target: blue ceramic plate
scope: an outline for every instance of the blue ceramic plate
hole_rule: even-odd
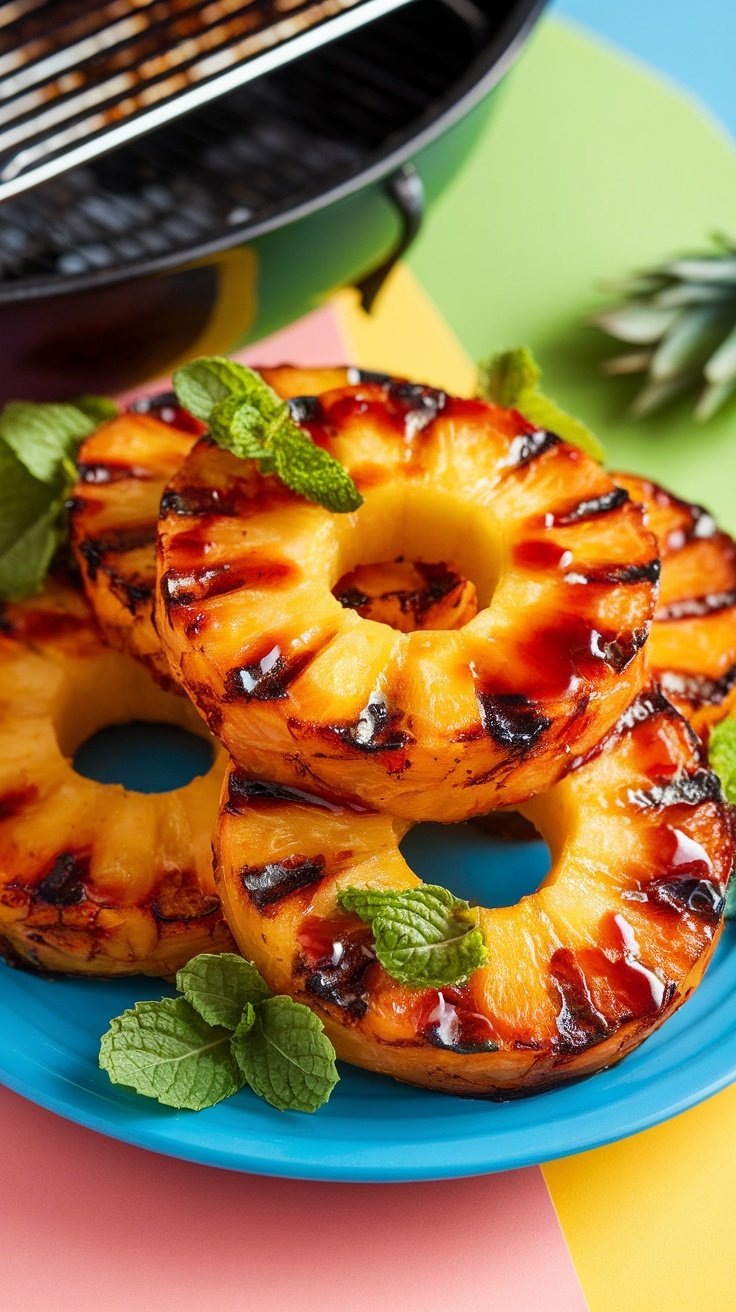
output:
[[[0,966],[0,1079],[18,1093],[86,1126],[135,1145],[209,1165],[278,1176],[335,1181],[413,1181],[466,1176],[528,1165],[581,1151],[627,1136],[667,1119],[720,1090],[736,1078],[736,1029],[733,1000],[736,993],[736,956],[733,926],[729,926],[701,989],[663,1028],[617,1068],[557,1091],[502,1105],[420,1091],[346,1067],[329,1105],[313,1116],[277,1112],[245,1091],[206,1113],[173,1112],[110,1083],[97,1066],[98,1041],[110,1018],[137,1000],[161,996],[159,983],[140,977],[121,983],[44,979]],[[414,831],[404,852],[424,877],[451,884],[456,893],[482,898],[490,883],[498,890],[497,904],[510,903],[537,885],[547,867],[547,850],[541,842],[502,844],[472,825],[446,827],[426,825]]]

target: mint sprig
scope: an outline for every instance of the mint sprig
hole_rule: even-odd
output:
[[[179,404],[208,425],[211,437],[221,446],[240,458],[258,460],[261,474],[274,476],[295,493],[336,513],[346,513],[358,509],[363,500],[354,482],[341,464],[315,443],[293,418],[288,404],[252,369],[223,357],[202,357],[174,371],[173,383]]]
[[[422,885],[398,891],[348,887],[340,891],[337,902],[345,909],[352,912],[371,925],[378,959],[389,975],[399,982],[410,986],[439,988],[466,982],[470,975],[486,962],[487,953],[477,911],[444,888],[434,885]]]
[[[604,450],[600,442],[587,426],[564,410],[540,390],[541,371],[528,347],[521,347],[496,354],[478,365],[477,391],[481,398],[504,407],[516,409],[531,423],[542,429],[554,432],[561,439],[585,451],[598,461],[604,459]]]
[[[182,1109],[201,1110],[214,1105],[246,1085],[277,1109],[311,1112],[326,1103],[338,1079],[334,1050],[319,1019],[306,1007],[285,996],[274,997],[255,966],[235,954],[200,954],[177,974],[177,986],[184,996],[140,1003],[113,1020],[101,1041],[99,1063],[113,1083],[125,1085],[166,1105]]]
[[[727,802],[736,807],[736,718],[728,717],[715,726],[710,732],[708,748],[709,762],[712,769],[719,777]],[[730,878],[726,899],[725,915],[726,919],[736,919],[736,870]]]
[[[0,415],[0,599],[15,601],[37,592],[42,586],[51,562],[69,534],[65,502],[76,479],[74,461],[81,441],[95,430],[100,421],[91,411],[112,406],[103,398],[86,397],[73,404],[11,402]]]

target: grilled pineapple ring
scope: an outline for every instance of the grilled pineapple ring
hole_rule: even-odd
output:
[[[607,1067],[644,1040],[687,998],[702,977],[718,937],[733,853],[729,819],[716,778],[704,767],[702,751],[688,725],[655,688],[641,695],[597,753],[548,792],[521,808],[550,844],[554,865],[540,889],[514,906],[480,911],[489,958],[462,989],[411,989],[394,982],[376,961],[369,927],[337,905],[336,894],[342,887],[407,888],[419,884],[398,850],[407,822],[256,780],[233,766],[226,780],[220,816],[217,877],[225,911],[242,954],[254,960],[275,993],[287,992],[319,1014],[340,1058],[417,1085],[466,1095],[504,1097],[532,1092]]]
[[[6,607],[0,618],[0,948],[10,960],[40,969],[103,976],[136,973],[169,976],[198,952],[231,949],[232,940],[221,913],[213,876],[211,846],[224,763],[219,749],[207,774],[172,792],[149,796],[80,777],[69,760],[79,744],[104,725],[133,719],[168,722],[202,732],[201,722],[185,699],[159,690],[141,664],[101,644],[83,598],[66,585],[51,584],[40,598]]]
[[[518,801],[548,787],[608,730],[642,686],[644,644],[656,601],[659,564],[654,538],[643,528],[642,512],[589,456],[528,425],[517,413],[409,384],[365,382],[295,402],[296,411],[311,434],[347,467],[364,495],[364,505],[354,515],[332,515],[204,439],[195,446],[164,494],[160,519],[157,626],[173,672],[234,758],[259,775],[316,790],[330,789],[406,818],[460,819]],[[401,633],[341,606],[331,589],[359,563],[390,560],[400,554],[417,561],[451,560],[476,585],[480,610],[461,630]]]
[[[662,562],[661,591],[647,650],[649,665],[669,699],[702,735],[736,706],[736,543],[701,507],[684,502],[653,482],[627,474],[613,474],[614,480],[628,491],[632,499],[645,505],[649,524],[659,543]]]

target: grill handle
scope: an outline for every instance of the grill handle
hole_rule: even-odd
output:
[[[413,164],[406,163],[390,176],[384,184],[384,192],[398,213],[400,224],[399,236],[393,249],[385,260],[356,284],[362,308],[370,314],[381,288],[397,263],[407,251],[420,230],[425,210],[425,192],[421,176]]]

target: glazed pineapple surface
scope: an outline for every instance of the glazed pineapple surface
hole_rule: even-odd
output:
[[[736,543],[703,508],[685,502],[651,481],[618,472],[612,476],[636,500],[646,507],[648,522],[658,541],[662,561],[661,590],[647,651],[649,664],[667,695],[702,735],[736,705]]]
[[[0,615],[0,948],[10,960],[39,969],[102,976],[136,973],[169,976],[198,952],[232,949],[232,939],[222,917],[213,875],[211,846],[225,755],[217,748],[210,771],[176,791],[148,796],[77,775],[70,760],[79,745],[103,726],[135,720],[171,723],[203,734],[203,726],[185,698],[161,691],[142,664],[101,643],[83,596],[65,583],[51,582],[40,597],[5,607]]]
[[[514,906],[479,911],[489,958],[464,986],[445,989],[408,988],[393,981],[376,960],[370,928],[338,905],[337,894],[343,888],[403,889],[420,884],[398,849],[408,822],[355,807],[335,796],[319,797],[255,778],[233,765],[225,781],[219,825],[218,881],[226,913],[242,954],[254,960],[274,992],[287,992],[319,1014],[340,1058],[408,1082],[464,1095],[502,1097],[530,1093],[607,1067],[639,1044],[685,1001],[701,979],[718,939],[733,855],[730,821],[716,778],[707,770],[696,735],[654,686],[637,698],[608,738],[577,771],[521,808],[550,845],[553,866],[540,888]]]
[[[295,411],[308,433],[347,467],[366,500],[355,514],[335,516],[202,438],[194,447],[164,493],[159,530],[158,628],[172,671],[236,760],[256,774],[313,791],[334,789],[374,807],[410,817],[464,818],[545,790],[598,741],[638,692],[644,678],[643,647],[656,602],[659,565],[655,541],[643,526],[642,512],[591,458],[526,423],[519,414],[411,384],[370,380],[297,401]],[[403,556],[414,563],[446,561],[477,590],[478,613],[459,628],[399,632],[340,604],[332,589],[359,567]]]

